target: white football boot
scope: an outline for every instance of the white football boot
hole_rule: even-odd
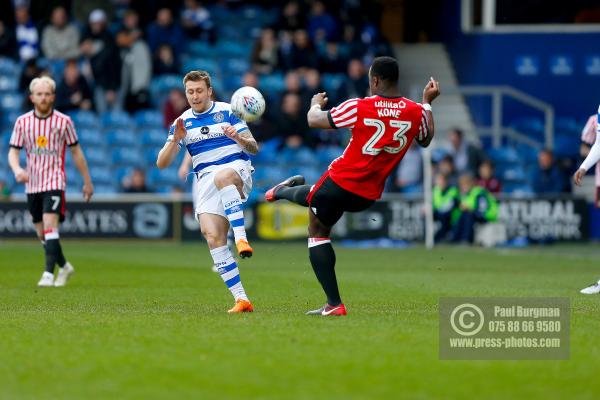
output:
[[[73,266],[68,262],[67,261],[63,268],[59,268],[59,272],[56,281],[54,282],[54,286],[57,287],[61,287],[65,286],[69,278],[74,272],[75,271]]]
[[[580,293],[585,294],[596,294],[600,293],[600,279],[599,281],[581,290]]]
[[[53,287],[54,285],[54,274],[44,271],[41,278],[36,286],[41,287]]]

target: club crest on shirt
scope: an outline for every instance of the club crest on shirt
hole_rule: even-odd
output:
[[[213,119],[215,123],[220,123],[224,121],[224,116],[222,112],[218,112],[213,115]]]
[[[36,140],[36,143],[38,147],[44,148],[47,146],[48,142],[48,140],[46,136],[38,136]]]
[[[201,134],[208,134],[209,132],[209,127],[207,126],[202,126],[200,129]]]

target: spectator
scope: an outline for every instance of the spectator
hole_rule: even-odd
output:
[[[45,69],[41,68],[38,64],[36,58],[30,59],[26,61],[21,72],[19,80],[19,91],[23,92],[28,91],[31,80],[45,72]]]
[[[42,35],[42,49],[46,58],[54,60],[58,59],[60,60],[73,59],[79,57],[79,42],[80,36],[79,31],[75,25],[69,22],[66,11],[64,7],[59,6],[53,9],[51,16],[51,24],[44,29]]]
[[[348,68],[347,73],[348,75],[340,89],[340,98],[361,98],[370,95],[369,90],[369,86],[367,72],[365,67],[361,60],[357,59],[352,59],[348,64]]]
[[[131,112],[150,107],[150,100],[149,87],[152,74],[152,61],[149,47],[143,39],[143,34],[139,26],[139,19],[137,13],[132,10],[127,10],[123,18],[123,27],[117,34],[116,41],[121,51],[122,62],[120,95],[124,100],[126,110]]]
[[[334,17],[326,11],[325,4],[321,1],[315,1],[312,3],[311,12],[308,21],[308,35],[313,42],[317,43],[337,40],[338,24]]]
[[[179,61],[179,56],[182,54],[186,47],[186,39],[183,31],[179,24],[174,23],[173,15],[170,9],[166,8],[162,8],[157,12],[156,21],[150,24],[147,30],[147,36],[148,44],[152,52],[156,51],[161,44],[168,44],[172,48],[176,60]]]
[[[294,32],[293,37],[293,43],[291,48],[289,64],[291,69],[308,68],[317,68],[318,64],[317,56],[306,30],[301,29]]]
[[[478,170],[480,164],[484,158],[482,152],[475,146],[466,142],[463,137],[463,133],[460,129],[454,128],[448,134],[448,138],[451,146],[448,149],[449,153],[453,158],[456,171],[460,174],[467,172],[473,174]]]
[[[114,39],[107,29],[107,18],[105,12],[99,8],[90,13],[89,18],[89,25],[83,35],[80,46],[80,50],[82,54],[88,61],[90,65],[94,83],[94,103],[97,111],[101,114],[110,108],[117,109],[122,109],[122,98],[119,94],[121,67],[121,58]]]
[[[474,229],[476,223],[487,223],[497,220],[498,206],[496,199],[485,189],[475,185],[473,177],[470,173],[464,173],[459,177],[460,201],[460,215],[456,223],[453,228],[452,239],[454,242],[467,243],[473,243],[474,237]]]
[[[346,24],[343,28],[343,32],[342,41],[339,45],[346,49],[350,58],[363,59],[364,56],[367,50],[367,47],[361,41],[357,39],[356,30],[355,26],[351,24]]]
[[[184,0],[184,8],[181,17],[181,23],[186,34],[189,38],[200,39],[213,44],[216,40],[215,29],[209,10],[202,6],[200,2],[196,0]]]
[[[0,56],[7,57],[16,60],[18,59],[18,53],[17,48],[16,37],[12,29],[6,25],[6,23],[2,20],[0,20]]]
[[[168,74],[179,74],[180,70],[179,64],[176,60],[172,49],[170,45],[166,44],[161,44],[155,53],[153,64],[153,75],[158,76]]]
[[[437,173],[445,175],[448,181],[449,185],[453,186],[457,186],[458,182],[458,175],[455,168],[453,157],[450,155],[445,155],[439,162],[437,168]]]
[[[302,84],[300,74],[296,71],[291,70],[287,72],[284,78],[284,83],[285,87],[284,91],[284,95],[290,93],[296,94],[300,95],[302,91]]]
[[[284,138],[286,147],[294,149],[301,147],[303,145],[312,145],[310,138],[310,131],[307,123],[306,116],[302,111],[301,97],[297,94],[292,93],[288,93],[283,98],[281,107],[281,111],[276,118],[275,125],[280,135]]]
[[[416,141],[413,141],[411,145],[406,152],[397,169],[394,181],[393,190],[403,193],[417,193],[422,192],[423,170],[423,162],[421,152]]]
[[[304,14],[300,12],[300,7],[297,1],[291,1],[286,3],[282,10],[282,15],[278,19],[277,30],[291,33],[299,29],[304,29],[306,22],[304,18]]]
[[[21,61],[27,61],[38,56],[39,52],[39,37],[37,29],[29,14],[29,11],[27,6],[23,4],[17,4],[15,7],[16,33],[16,37],[18,48],[19,57]]]
[[[260,74],[269,74],[278,68],[279,61],[278,58],[278,44],[273,30],[269,28],[266,28],[261,31],[260,37],[256,40],[251,57],[251,61],[253,66],[254,71]]]
[[[150,191],[146,184],[146,179],[145,172],[142,170],[137,168],[132,171],[131,175],[124,178],[122,184],[122,191],[125,193],[148,193],[152,192]]]
[[[63,74],[63,78],[57,88],[56,93],[56,108],[63,112],[67,112],[73,110],[91,110],[93,107],[92,99],[93,95],[90,87],[86,80],[80,73],[76,60],[68,60],[65,66]]]
[[[164,127],[168,128],[172,125],[176,118],[180,116],[183,112],[189,108],[189,106],[185,94],[182,89],[177,88],[173,88],[169,93],[168,97],[164,105],[163,109]]]
[[[555,164],[553,154],[550,150],[544,149],[538,153],[538,166],[534,172],[533,179],[533,188],[536,194],[547,194],[560,193],[564,191],[567,183],[566,179],[559,166]]]
[[[501,192],[501,184],[499,180],[494,176],[494,167],[493,163],[489,160],[485,160],[479,165],[478,175],[478,179],[475,184],[484,188],[490,192],[490,193],[497,194]]]
[[[316,69],[308,69],[303,72],[304,87],[301,92],[303,96],[302,97],[303,111],[305,114],[308,110],[308,107],[312,98],[316,93],[320,93],[325,91],[321,83],[321,76],[320,72]],[[332,99],[334,94],[330,94],[330,102]]]
[[[460,217],[460,196],[457,188],[449,184],[447,176],[440,173],[436,175],[435,182],[432,194],[433,200],[433,216],[438,225],[434,238],[435,242],[444,241]]]
[[[338,44],[334,42],[327,42],[324,50],[320,52],[319,63],[319,68],[321,72],[326,73],[341,73],[345,71],[348,61],[344,55],[340,53],[340,48]]]

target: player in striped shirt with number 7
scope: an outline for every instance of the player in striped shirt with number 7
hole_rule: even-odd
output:
[[[434,129],[431,102],[440,94],[438,82],[431,78],[423,90],[423,103],[417,103],[400,96],[398,89],[399,70],[397,61],[390,57],[379,57],[374,59],[369,71],[369,83],[372,96],[360,99],[350,99],[327,111],[323,110],[328,100],[326,93],[319,93],[313,96],[307,118],[310,127],[324,129],[349,128],[353,135],[343,154],[332,162],[327,170],[314,186],[305,185],[303,176],[291,177],[272,188],[264,195],[267,201],[286,199],[309,208],[309,256],[314,272],[328,298],[324,306],[306,314],[327,316],[346,315],[347,311],[340,297],[335,271],[335,255],[330,238],[331,229],[345,212],[358,212],[367,209],[381,196],[386,180],[402,159],[414,139],[423,147],[428,146],[434,135]]]
[[[59,238],[59,223],[64,220],[66,178],[64,166],[66,147],[69,147],[75,165],[83,177],[83,196],[86,201],[90,200],[93,194],[93,188],[84,154],[80,147],[72,120],[66,115],[54,109],[56,83],[51,78],[44,76],[32,80],[30,84],[30,99],[33,104],[34,109],[18,117],[10,139],[9,164],[18,183],[25,183],[29,210],[38,236],[45,250],[45,269],[38,284],[39,287],[64,286],[74,271],[73,267],[64,257]],[[26,170],[21,167],[19,159],[20,150],[25,148],[27,157]],[[55,264],[59,266],[58,276],[54,279]]]

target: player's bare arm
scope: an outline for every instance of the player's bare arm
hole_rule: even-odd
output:
[[[587,156],[582,163],[579,169],[575,173],[573,177],[574,182],[577,186],[581,186],[581,182],[583,178],[589,169],[598,162],[600,161],[600,131],[596,135],[596,139]]]
[[[84,199],[87,203],[90,201],[94,191],[94,189],[89,172],[87,162],[84,155],[80,145],[75,145],[70,147],[73,162],[80,173],[83,179],[83,186],[82,191]]]
[[[245,152],[249,154],[254,155],[258,153],[258,144],[253,136],[249,130],[246,130],[238,133],[235,128],[231,125],[226,125],[223,129],[224,134],[228,137],[235,141],[242,147]]]
[[[19,159],[20,149],[13,147],[11,147],[9,151],[8,156],[9,165],[14,173],[15,179],[18,183],[25,183],[29,181],[29,178],[27,172],[20,165]]]
[[[156,164],[158,168],[163,169],[169,166],[172,162],[179,151],[179,147],[178,143],[185,137],[187,133],[184,125],[184,121],[179,117],[176,122],[175,128],[173,134],[173,139],[167,142],[160,151],[157,158]]]
[[[332,127],[328,117],[328,112],[323,110],[326,105],[328,101],[327,97],[326,92],[322,92],[314,95],[311,101],[311,106],[307,114],[308,124],[310,128],[331,129],[335,127]]]
[[[427,147],[431,142],[434,136],[435,131],[434,126],[434,121],[432,112],[431,107],[431,103],[440,95],[439,82],[435,80],[432,76],[424,89],[423,94],[422,102],[424,106],[426,119],[427,119],[428,130],[428,134],[425,140],[418,142],[423,147]]]

